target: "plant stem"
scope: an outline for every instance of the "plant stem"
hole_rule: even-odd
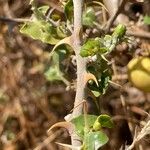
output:
[[[77,65],[77,83],[76,94],[75,98],[74,107],[78,105],[80,102],[81,104],[73,110],[72,117],[74,118],[82,114],[83,110],[83,103],[81,103],[84,99],[85,97],[85,88],[86,84],[84,78],[85,78],[86,68],[86,59],[81,57],[79,53],[80,53],[81,46],[82,42],[82,37],[80,37],[80,35],[82,31],[82,10],[83,0],[73,0],[74,10],[74,23],[73,40],[73,45],[76,57]],[[81,144],[80,139],[77,135],[73,134],[75,135],[71,135],[72,143],[73,146],[80,146]]]

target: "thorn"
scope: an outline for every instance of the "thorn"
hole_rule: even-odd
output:
[[[85,83],[86,83],[90,80],[94,80],[97,86],[98,86],[98,82],[95,76],[96,75],[94,75],[91,73],[86,73],[85,76]]]

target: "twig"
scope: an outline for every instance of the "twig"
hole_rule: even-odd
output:
[[[149,120],[142,129],[140,133],[137,134],[137,137],[136,135],[132,143],[126,150],[132,150],[134,148],[135,144],[147,135],[150,134],[150,120]]]
[[[126,34],[130,36],[133,36],[141,38],[146,38],[150,39],[150,32],[146,32],[142,30],[142,31],[135,32],[131,31],[127,31],[127,33]]]
[[[57,4],[59,3],[55,3],[48,0],[38,0],[39,2],[44,3],[48,5],[52,8],[56,9],[58,11],[63,13],[63,9]]]
[[[62,134],[62,130],[59,130],[57,131],[48,137],[35,148],[32,150],[41,150],[42,148],[46,146],[56,138],[60,135]]]
[[[10,18],[4,17],[0,17],[0,21],[5,22],[12,22],[17,23],[30,22],[31,20],[30,19],[16,18]]]
[[[120,13],[125,4],[126,1],[125,0],[121,0],[120,5],[119,4],[118,8],[114,14],[108,21],[106,25],[104,31],[105,29],[106,34],[107,33],[111,30],[110,29],[117,17]]]

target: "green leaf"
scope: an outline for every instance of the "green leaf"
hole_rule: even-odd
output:
[[[102,59],[100,55],[97,55],[97,61],[89,64],[87,67],[88,71],[96,76],[98,83],[98,87],[95,83],[95,82],[90,81],[89,83],[88,81],[88,87],[95,97],[99,97],[100,95],[105,94],[107,89],[109,85],[109,80],[111,80],[111,69],[110,67],[104,59]]]
[[[84,145],[83,149],[86,150],[97,150],[108,142],[108,138],[106,134],[101,131],[93,132],[91,131],[85,135],[84,144]]]
[[[48,21],[46,21],[45,13],[46,13],[49,8],[50,7],[46,6],[45,5],[38,8],[35,2],[36,1],[31,1],[32,8],[33,14],[31,21],[27,22],[21,27],[20,32],[36,40],[39,40],[45,43],[51,44],[54,45],[59,42],[62,38],[66,37],[66,33],[64,31],[62,26],[58,27],[53,27],[51,23]]]
[[[119,24],[115,29],[112,35],[114,37],[121,38],[125,35],[126,31],[126,29],[125,25]]]
[[[100,45],[99,38],[94,38],[96,39],[92,38],[90,40],[89,38],[81,48],[80,53],[81,56],[84,57],[92,56],[96,54],[100,48]]]
[[[71,21],[73,17],[72,18],[73,14],[73,0],[68,0],[64,7],[64,11],[67,19]]]
[[[40,40],[45,43],[51,44],[53,45],[60,41],[60,39],[57,35],[57,32],[55,28],[54,27],[53,28],[51,24],[45,21],[34,20],[33,22],[28,22],[23,25],[20,30],[20,32],[24,34],[33,38],[33,39]]]
[[[37,2],[34,0],[30,0],[30,3],[32,7],[31,6],[31,10],[32,10],[34,15],[31,17],[34,17],[38,19],[39,20],[43,20],[44,18],[45,13],[43,13],[43,11],[42,7],[38,8],[37,6]],[[41,8],[41,9],[40,10],[40,8]],[[45,9],[45,8],[44,7],[44,9]],[[47,10],[48,10],[48,9],[47,8]]]
[[[49,8],[49,6],[47,5],[45,5],[38,8],[38,10],[44,15],[45,15]]]
[[[126,27],[124,25],[120,24],[115,28],[115,29],[112,35],[113,36],[107,35],[106,35],[102,38],[97,37],[95,38],[88,39],[83,45],[81,48],[80,55],[83,57],[85,57],[97,55],[103,55],[103,58],[108,52],[110,53],[115,47],[118,43],[124,39],[124,36],[126,31]]]
[[[61,77],[62,75],[60,71],[60,69],[59,71],[57,67],[52,67],[54,66],[50,67],[45,73],[45,76],[48,81],[57,81],[55,80],[60,81],[63,79]]]
[[[64,76],[63,72],[60,70],[63,70],[63,67],[62,69],[60,63],[62,63],[62,62],[67,56],[66,57],[67,53],[65,49],[62,49],[65,47],[61,47],[60,49],[54,52],[53,53],[51,63],[51,65],[47,71],[45,72],[45,76],[48,81],[54,81],[58,80],[56,81],[61,81],[65,82],[67,80],[62,76]]]
[[[148,25],[150,25],[150,16],[146,15],[144,18],[144,23]]]
[[[92,7],[88,7],[84,13],[83,14],[83,25],[91,27],[95,26],[94,25],[95,20],[96,22],[96,17],[94,9]]]
[[[112,127],[114,126],[110,116],[106,115],[107,114],[103,114],[101,115],[96,119],[95,123],[98,122],[100,123],[101,127],[113,128]]]
[[[84,137],[85,122],[85,117],[84,119],[85,116],[84,115],[80,115],[80,116],[73,119],[71,121],[75,126],[75,130],[78,135],[82,138]],[[88,123],[88,127],[91,128],[96,120],[97,118],[97,116],[93,115],[86,115],[87,123]]]

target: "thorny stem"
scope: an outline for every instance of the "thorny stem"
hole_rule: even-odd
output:
[[[76,57],[77,67],[77,83],[76,94],[75,98],[74,107],[78,105],[78,104],[82,102],[85,97],[85,88],[86,84],[84,80],[84,78],[86,71],[86,59],[81,57],[79,53],[80,53],[80,50],[82,42],[82,37],[80,37],[80,33],[82,32],[82,12],[83,0],[73,0],[74,10],[74,23],[73,40],[73,45]],[[73,110],[72,117],[74,118],[82,114],[83,110],[83,104],[81,104]],[[75,146],[80,146],[81,144],[80,139],[77,135],[73,134],[72,136],[71,134],[72,145]]]

